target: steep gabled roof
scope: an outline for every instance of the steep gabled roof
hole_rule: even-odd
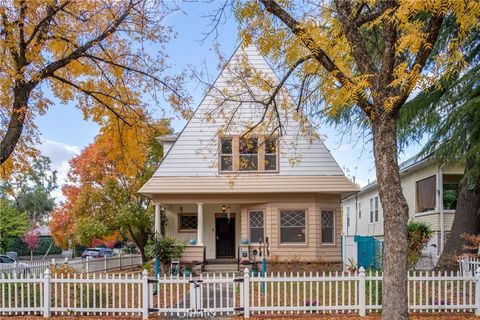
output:
[[[171,186],[177,182],[186,183],[193,180],[185,177],[199,177],[198,182],[207,177],[213,181],[212,190],[223,189],[235,192],[235,188],[240,188],[240,184],[232,189],[229,181],[239,178],[218,174],[217,161],[218,135],[220,131],[229,134],[243,134],[252,124],[262,117],[264,107],[248,101],[248,97],[242,96],[242,103],[222,100],[225,92],[237,92],[235,86],[231,81],[233,71],[243,66],[246,58],[250,67],[272,79],[278,79],[265,59],[253,45],[245,48],[239,47],[227,63],[221,72],[168,152],[152,178],[141,188],[140,192],[146,194],[167,192],[161,181],[165,181],[165,186]],[[280,143],[279,173],[267,173],[263,175],[300,177],[314,176],[316,181],[309,190],[314,192],[316,184],[324,184],[320,180],[324,177],[336,176],[335,181],[341,184],[335,191],[353,191],[357,188],[346,178],[337,163],[316,133],[311,129],[310,135],[304,133],[306,125],[284,110],[283,118],[285,130]],[[247,174],[241,181],[250,179],[259,182],[264,179],[254,174]],[[186,184],[184,189],[180,184],[177,191],[189,189]],[[285,191],[294,191],[286,184]],[[318,192],[325,190],[323,185]],[[325,183],[332,181],[326,178]]]

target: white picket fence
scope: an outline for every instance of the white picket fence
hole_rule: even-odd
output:
[[[458,260],[459,268],[460,271],[462,275],[474,275],[475,271],[480,267],[480,259],[475,257],[471,257],[465,256]]]
[[[146,271],[142,274],[121,274],[113,275],[105,273],[52,275],[48,268],[42,276],[17,273],[0,275],[0,315],[42,314],[46,317],[53,315],[140,315],[145,319],[151,314],[187,317],[204,317],[232,315],[242,313],[244,318],[257,314],[286,314],[349,313],[363,315],[380,312],[382,307],[382,273],[367,273],[363,270],[357,273],[269,274],[263,277],[251,277],[247,269],[241,277],[230,274],[213,274],[197,277],[164,276],[157,279],[148,277]],[[418,272],[409,274],[408,285],[408,300],[410,312],[465,312],[480,315],[480,269],[475,276],[450,273]]]
[[[141,266],[142,262],[141,255],[128,255],[118,254],[120,255],[110,257],[96,258],[75,259],[71,260],[67,259],[58,261],[54,259],[50,260],[45,260],[7,264],[0,264],[0,273],[11,274],[14,272],[18,274],[28,274],[36,276],[42,276],[46,269],[54,265],[67,264],[73,268],[77,272],[83,272],[88,273],[112,271],[123,270]]]

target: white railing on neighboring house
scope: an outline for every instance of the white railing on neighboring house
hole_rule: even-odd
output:
[[[190,317],[243,314],[244,319],[256,314],[290,314],[347,313],[364,315],[380,312],[382,305],[382,274],[378,272],[366,272],[362,269],[359,273],[270,274],[253,278],[246,269],[242,277],[237,277],[233,274],[217,274],[195,277],[164,276],[157,279],[148,277],[146,271],[142,274],[121,274],[113,275],[106,273],[52,275],[48,268],[43,275],[39,276],[21,273],[5,274],[0,275],[0,315],[42,314],[46,317],[53,315],[114,315],[119,314],[140,315],[145,319],[151,314]],[[474,276],[457,273],[413,272],[408,276],[408,303],[410,312],[465,312],[480,315],[480,268]]]
[[[8,264],[0,264],[0,273],[13,273],[14,271],[18,274],[22,273],[34,275],[42,275],[45,270],[49,267],[55,265],[67,264],[73,268],[77,272],[83,272],[88,273],[114,271],[130,269],[136,267],[141,266],[142,262],[141,255],[126,255],[120,254],[116,256],[99,258],[93,258],[89,257],[84,259],[79,258],[70,260],[66,258],[58,261],[54,259],[50,260],[33,261]]]
[[[475,257],[469,257],[465,256],[458,260],[459,268],[460,271],[462,275],[474,275],[475,271],[480,267],[480,259]]]

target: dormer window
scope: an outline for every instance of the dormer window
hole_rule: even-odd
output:
[[[278,143],[276,137],[268,137],[260,135],[248,137],[238,136],[221,137],[219,140],[219,171],[222,172],[274,172],[278,171]]]

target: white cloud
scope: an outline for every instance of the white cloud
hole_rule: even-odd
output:
[[[59,188],[53,192],[54,197],[59,201],[63,199],[63,196],[61,192],[61,186],[65,183],[70,166],[68,162],[69,160],[80,153],[81,148],[77,146],[68,145],[64,143],[56,141],[44,139],[41,139],[41,143],[38,147],[42,154],[50,158],[51,162],[51,169],[57,171],[57,181]]]

